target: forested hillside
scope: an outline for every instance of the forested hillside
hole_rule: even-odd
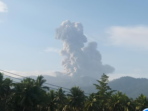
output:
[[[141,94],[143,94],[147,96],[148,96],[148,88],[147,90],[148,83],[148,79],[142,78],[137,78],[127,77],[123,77],[118,79],[117,79],[110,82],[109,81],[109,86],[113,89],[120,91],[127,94],[129,97],[135,98]]]

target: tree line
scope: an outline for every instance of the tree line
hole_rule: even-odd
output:
[[[94,84],[97,90],[98,90],[97,93],[92,93],[88,95],[85,95],[84,91],[81,90],[80,87],[72,87],[68,93],[66,92],[61,88],[57,90],[52,90],[47,86],[44,85],[46,81],[43,76],[38,76],[37,79],[27,78],[25,78],[19,82],[15,82],[10,78],[4,78],[3,73],[0,73],[0,111],[141,111],[146,108],[148,108],[148,98],[142,94],[138,97],[135,99],[130,98],[125,94],[121,92],[113,90],[108,86],[108,76],[104,74],[102,75],[100,80],[97,80],[98,84]]]

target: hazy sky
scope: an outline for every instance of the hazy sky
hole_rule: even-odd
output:
[[[119,0],[94,0],[92,1],[80,0],[18,0],[0,0],[0,65],[0,69],[2,69],[24,75],[52,74],[52,72],[57,71],[62,71],[63,69],[61,62],[63,57],[61,56],[59,52],[63,47],[63,43],[55,38],[55,30],[60,26],[63,21],[68,20],[72,22],[80,22],[83,26],[84,34],[87,38],[88,42],[94,41],[98,43],[97,48],[101,55],[103,64],[108,64],[115,68],[115,71],[108,75],[112,78],[117,78],[123,76],[144,77],[148,78],[148,23],[148,16],[147,12],[148,8],[147,6],[148,2],[147,0]]]

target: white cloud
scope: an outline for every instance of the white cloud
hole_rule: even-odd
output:
[[[0,2],[0,12],[4,13],[2,12],[8,12],[8,9],[6,4],[1,1]]]
[[[110,40],[112,44],[116,45],[129,46],[136,47],[140,47],[146,49],[148,49],[148,26],[140,26],[128,27],[114,26],[110,28],[109,28],[107,32],[108,35],[109,33],[109,40]]]
[[[60,49],[49,47],[45,49],[45,52],[54,52],[59,53],[60,51]]]

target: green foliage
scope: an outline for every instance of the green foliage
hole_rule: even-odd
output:
[[[92,94],[91,93],[85,103],[85,107],[84,110],[87,111],[97,111],[101,109],[100,106],[99,101],[96,97],[96,95],[97,94],[93,93]]]
[[[140,111],[146,108],[148,108],[148,98],[142,94],[137,98],[136,98],[135,102],[136,106],[136,111]]]
[[[102,76],[100,80],[97,80],[98,84],[94,84],[98,91],[99,92],[90,94],[88,97],[85,94],[79,87],[73,87],[71,88],[69,93],[65,94],[67,93],[61,88],[55,91],[56,90],[50,90],[49,87],[48,87],[44,85],[46,81],[43,76],[38,76],[36,80],[29,78],[24,78],[21,82],[15,83],[10,79],[8,78],[4,78],[3,74],[1,72],[0,74],[0,111],[142,111],[143,109],[148,107],[148,98],[145,96],[141,94],[139,97],[134,100],[130,98],[125,94],[121,92],[116,92],[109,87],[108,84],[108,76],[104,74]]]
[[[78,87],[73,87],[72,89],[71,87],[70,94],[68,94],[69,104],[68,102],[69,107],[70,107],[74,110],[81,111],[83,108],[86,97],[84,94],[84,92]]]
[[[111,96],[114,91],[114,90],[111,89],[108,85],[108,79],[109,77],[107,75],[103,74],[101,78],[101,80],[97,80],[99,84],[93,84],[97,87],[96,88],[98,91],[96,95],[96,98],[99,102],[99,106],[100,106],[102,111],[106,111],[108,108],[107,103],[111,97]]]

